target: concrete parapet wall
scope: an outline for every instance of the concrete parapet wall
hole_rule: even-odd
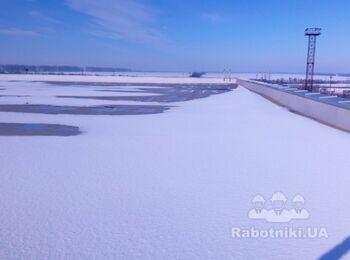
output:
[[[328,125],[345,131],[350,132],[350,111],[349,109],[330,104],[325,102],[319,101],[298,95],[295,95],[282,90],[276,89],[265,85],[244,80],[238,80],[238,84],[246,88],[251,91],[261,95],[270,100],[282,106],[287,108],[292,111],[305,116],[311,118]]]

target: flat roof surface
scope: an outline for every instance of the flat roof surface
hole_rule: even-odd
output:
[[[296,87],[291,87],[274,84],[268,84],[260,82],[249,80],[249,82],[264,86],[265,87],[272,88],[276,90],[299,96],[308,99],[327,104],[335,106],[341,108],[350,110],[350,99],[330,95],[317,92],[308,92],[310,91],[300,89]]]

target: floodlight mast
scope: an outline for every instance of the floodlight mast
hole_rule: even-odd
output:
[[[315,61],[316,41],[316,37],[320,35],[321,35],[321,28],[307,28],[305,31],[305,35],[308,36],[308,47],[307,56],[306,75],[304,89],[309,91],[313,91],[313,83],[314,69]]]

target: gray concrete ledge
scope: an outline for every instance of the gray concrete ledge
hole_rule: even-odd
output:
[[[238,84],[253,92],[254,92],[266,98],[275,103],[287,108],[291,111],[318,121],[325,124],[345,131],[350,132],[350,99],[341,98],[339,97],[329,96],[325,94],[307,92],[296,88],[265,84],[247,80],[242,80],[238,79]]]

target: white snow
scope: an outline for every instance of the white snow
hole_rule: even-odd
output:
[[[0,113],[1,122],[20,122],[69,124],[81,127],[85,134],[73,137],[0,137],[0,259],[235,259],[315,259],[350,235],[348,200],[349,196],[350,168],[349,152],[350,142],[349,134],[292,113],[240,87],[228,93],[182,103],[163,114],[131,116],[94,116]],[[254,195],[261,194],[267,201],[275,191],[282,191],[290,200],[297,194],[303,195],[311,218],[284,224],[273,224],[247,218]],[[232,227],[251,227],[261,228],[306,227],[325,227],[330,235],[328,239],[232,239],[231,234]],[[75,88],[75,92],[85,95],[89,89]],[[6,87],[9,83],[2,81],[0,85]],[[31,87],[26,85],[29,94]],[[87,100],[78,100],[83,104]]]

